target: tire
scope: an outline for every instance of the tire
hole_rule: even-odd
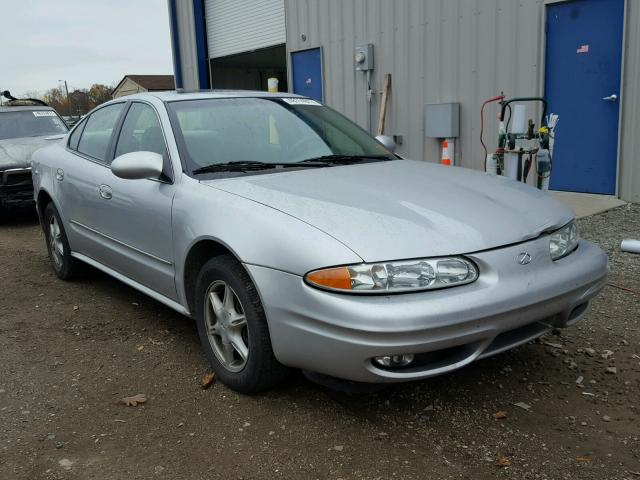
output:
[[[270,388],[282,382],[288,375],[289,369],[278,362],[273,353],[266,317],[255,286],[240,263],[230,255],[222,255],[210,259],[201,269],[197,278],[195,296],[195,317],[201,343],[211,366],[217,377],[230,388],[244,394],[254,394]],[[217,298],[214,302],[212,295]]]
[[[79,275],[82,270],[82,264],[76,259],[71,256],[71,252],[65,230],[59,215],[53,203],[48,203],[44,210],[43,219],[43,228],[49,256],[53,270],[60,279],[67,280],[71,279]]]

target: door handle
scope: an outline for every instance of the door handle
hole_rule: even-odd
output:
[[[101,197],[108,200],[112,198],[112,190],[110,186],[104,184],[99,186],[98,190]]]
[[[610,96],[604,97],[601,99],[603,100],[612,102],[616,102],[618,98],[616,94],[611,94]]]
[[[58,168],[55,176],[57,181],[63,181],[64,176],[64,172],[62,169]]]

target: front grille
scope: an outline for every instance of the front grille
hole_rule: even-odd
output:
[[[27,184],[31,184],[31,172],[27,171],[22,171],[18,172],[6,172],[4,176],[4,186],[11,186]]]
[[[542,335],[551,330],[550,324],[554,321],[554,317],[552,317],[541,322],[535,322],[510,330],[503,332],[494,338],[492,342],[480,356],[488,356],[495,353],[509,349],[534,339]]]

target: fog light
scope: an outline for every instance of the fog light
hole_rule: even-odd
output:
[[[388,355],[375,357],[374,361],[381,366],[389,368],[394,368],[405,367],[409,365],[413,362],[414,358],[414,354],[403,354],[399,355]]]

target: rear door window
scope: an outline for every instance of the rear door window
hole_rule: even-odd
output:
[[[103,163],[108,163],[107,157],[110,141],[114,130],[117,124],[125,104],[123,103],[117,103],[101,108],[90,115],[86,122],[85,127],[81,135],[78,145],[78,151],[95,159]]]

